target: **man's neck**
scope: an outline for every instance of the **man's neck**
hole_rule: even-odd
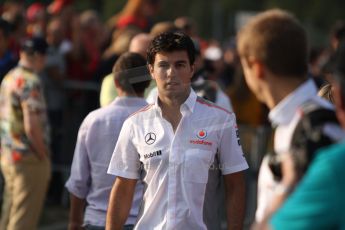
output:
[[[115,87],[119,97],[138,97],[142,98],[144,97],[144,93],[137,93],[137,94],[124,91],[120,88],[119,87]]]
[[[303,79],[293,79],[289,78],[291,79],[281,79],[279,80],[281,81],[272,83],[269,87],[271,88],[269,94],[268,94],[266,99],[267,105],[270,109],[271,110],[276,106],[289,95],[304,83],[307,78]]]
[[[180,110],[181,105],[186,101],[190,93],[190,90],[184,94],[179,95],[175,97],[167,97],[164,95],[159,95],[158,98],[158,102],[160,107],[162,111],[162,116],[172,125],[174,132],[175,132],[182,117]]]
[[[23,68],[32,72],[36,72],[33,67],[33,65],[29,62],[23,59],[19,61],[19,66],[23,67]]]
[[[161,106],[162,111],[166,109],[170,110],[173,109],[178,109],[178,112],[180,107],[185,101],[186,101],[189,96],[190,92],[190,89],[183,94],[178,95],[171,97],[173,96],[169,96],[161,94],[158,93],[158,101],[160,108]]]

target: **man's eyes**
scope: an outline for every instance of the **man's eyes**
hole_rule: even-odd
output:
[[[169,66],[169,65],[165,63],[162,63],[158,64],[158,67],[164,68],[168,68]]]
[[[170,64],[164,63],[159,63],[158,66],[160,68],[170,68]],[[175,66],[175,68],[182,68],[186,67],[186,63],[176,63]]]
[[[175,66],[180,67],[185,67],[187,65],[184,63],[177,63],[177,65]]]

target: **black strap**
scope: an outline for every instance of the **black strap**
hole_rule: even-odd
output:
[[[329,145],[334,143],[333,139],[324,133],[324,126],[327,124],[332,124],[340,126],[339,122],[337,118],[334,110],[321,107],[314,103],[307,103],[301,107],[303,114],[294,131],[291,142],[291,152],[295,159],[296,170],[303,174],[307,168],[309,164],[313,159],[317,150],[321,148]]]

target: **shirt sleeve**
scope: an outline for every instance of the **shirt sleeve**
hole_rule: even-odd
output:
[[[86,139],[88,131],[87,117],[83,122],[78,132],[78,136],[73,159],[70,176],[65,185],[69,192],[82,199],[86,197],[89,191],[90,177],[91,179],[90,172],[90,163],[87,150],[86,143]]]
[[[335,229],[340,226],[335,225],[338,216],[342,209],[339,204],[338,198],[344,195],[337,192],[337,181],[333,180],[338,176],[333,175],[332,163],[326,159],[317,157],[305,176],[294,192],[290,196],[283,205],[273,216],[269,224],[275,229],[293,229],[297,230],[301,229]]]
[[[123,125],[110,162],[108,169],[108,173],[113,175],[122,177],[130,179],[140,179],[140,166],[141,166],[139,158],[139,154],[136,148],[133,143],[133,126],[128,118]]]
[[[227,118],[225,122],[223,127],[222,132],[220,143],[219,153],[220,157],[220,166],[223,175],[229,174],[237,172],[242,171],[248,168],[248,165],[244,157],[244,156],[240,142],[240,140],[235,116],[232,112]]]
[[[21,104],[25,103],[29,110],[33,112],[40,112],[45,110],[45,105],[42,92],[41,85],[39,79],[26,80],[22,78],[18,78],[17,81],[17,85],[20,85],[19,90],[20,90],[20,94]],[[22,83],[19,82],[22,81]]]

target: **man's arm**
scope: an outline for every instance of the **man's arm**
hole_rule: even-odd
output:
[[[224,179],[226,192],[226,204],[227,216],[228,230],[242,230],[243,226],[245,211],[245,184],[243,172],[239,172],[231,174],[224,175]]]
[[[24,129],[26,134],[32,145],[32,146],[40,159],[42,160],[46,158],[48,153],[48,149],[45,143],[44,142],[43,132],[40,121],[41,117],[39,113],[39,112],[31,110],[30,109],[27,103],[22,103],[23,114],[24,122]]]
[[[114,184],[110,195],[107,215],[106,224],[106,230],[122,230],[130,211],[133,199],[135,189],[137,181],[137,179],[129,179],[121,177],[117,177]]]
[[[85,199],[83,199],[79,198],[71,193],[70,196],[70,200],[71,204],[70,206],[69,221],[68,230],[81,230],[84,228],[82,228],[84,213],[85,206],[86,204]]]

